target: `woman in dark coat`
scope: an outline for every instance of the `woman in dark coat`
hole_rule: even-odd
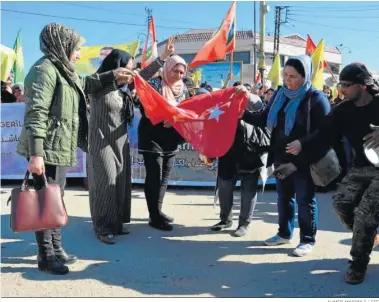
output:
[[[141,113],[142,117],[139,124],[138,133],[138,146],[139,152],[143,155],[146,172],[146,176],[144,190],[150,216],[150,220],[149,225],[154,228],[166,231],[172,231],[172,226],[173,218],[166,215],[162,212],[163,199],[166,191],[170,175],[174,162],[174,157],[178,150],[179,143],[184,142],[181,137],[172,126],[164,122],[153,125],[145,113],[141,105]],[[186,62],[181,57],[174,55],[168,59],[160,76],[150,81],[150,85],[160,93],[170,103],[175,105],[182,101],[189,96],[187,88],[183,81],[187,68]]]
[[[306,55],[290,58],[286,63],[284,69],[285,83],[272,98],[269,104],[262,113],[255,115],[246,110],[243,119],[248,123],[262,127],[267,126],[272,132],[268,165],[274,164],[276,171],[282,174],[276,174],[276,185],[278,196],[279,229],[276,235],[266,240],[264,244],[272,246],[289,243],[293,236],[295,225],[295,212],[297,203],[300,232],[300,243],[292,253],[296,256],[305,256],[311,252],[315,244],[318,220],[318,209],[314,185],[310,173],[310,164],[312,160],[302,153],[297,155],[291,154],[294,148],[290,143],[296,140],[301,140],[308,136],[307,126],[308,112],[310,106],[310,132],[316,131],[320,127],[324,116],[330,112],[330,105],[323,92],[317,91],[312,87],[311,80],[313,70],[311,59]],[[312,156],[319,156],[317,153]]]

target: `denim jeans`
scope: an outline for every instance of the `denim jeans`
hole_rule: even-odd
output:
[[[278,196],[278,200],[279,228],[278,235],[283,238],[288,239],[292,239],[295,226],[296,202],[298,209],[298,219],[300,230],[300,243],[315,243],[315,237],[317,232],[318,218],[318,212],[317,201],[315,196],[314,185],[309,171],[305,172],[297,171],[283,180],[276,178],[276,185]]]

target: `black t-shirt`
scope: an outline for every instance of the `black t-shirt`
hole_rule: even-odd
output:
[[[12,94],[8,92],[8,91],[4,89],[5,90],[1,90],[1,103],[13,103],[17,101],[16,97]]]
[[[332,113],[326,117],[325,122],[316,137],[310,141],[307,142],[305,146],[310,153],[313,148],[323,148],[331,146],[334,143],[341,140],[344,135],[351,145],[354,153],[354,158],[353,165],[359,167],[372,165],[367,159],[365,155],[363,146],[364,142],[363,138],[374,130],[370,129],[370,124],[379,125],[379,95],[376,95],[372,101],[367,106],[358,107],[351,101],[346,101],[336,106]]]

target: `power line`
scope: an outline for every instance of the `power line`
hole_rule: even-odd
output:
[[[50,17],[64,19],[69,19],[78,21],[82,21],[100,23],[105,24],[103,23],[122,25],[135,26],[142,27],[146,27],[146,24],[127,23],[104,20],[91,19],[79,18],[63,16],[59,16],[47,14],[35,13],[22,11],[5,9],[1,8],[2,11],[5,11],[15,13],[31,15],[46,17]],[[192,29],[194,28],[184,27],[163,26],[155,26],[158,28],[176,29],[180,29],[185,30]]]
[[[294,22],[303,23],[301,24],[306,24],[323,27],[327,27],[331,29],[336,29],[349,30],[354,31],[369,32],[373,32],[378,33],[379,31],[376,30],[362,29],[351,28],[341,27],[334,26],[322,24],[309,22],[305,22],[300,20],[290,18],[288,19]]]
[[[369,8],[358,8],[340,9],[325,9],[324,12],[346,12],[365,11],[377,11],[379,10],[379,6],[375,6],[377,7]],[[320,9],[318,8],[311,8],[307,9],[291,9],[291,11],[296,12],[305,12],[316,11]]]
[[[58,1],[57,3],[62,3],[68,5],[91,9],[95,10],[106,11],[121,14],[135,16],[140,17],[144,17],[146,16],[138,14],[123,12],[118,10],[114,10],[96,7],[80,4],[63,1],[62,2]],[[160,20],[164,20],[172,22],[180,23],[185,24],[192,24],[194,23],[182,21],[169,19],[164,18],[160,18]]]
[[[297,9],[325,9],[325,10],[329,9],[333,9],[337,10],[344,9],[344,6],[302,6],[292,5],[289,7]],[[379,6],[378,4],[370,4],[368,5],[361,5],[355,7],[357,8],[378,8]],[[355,8],[351,6],[350,6],[350,8]]]
[[[300,17],[304,17],[311,18],[309,17],[327,18],[342,18],[359,19],[379,19],[379,16],[332,16],[318,15],[314,15],[294,14],[289,13],[288,16]]]

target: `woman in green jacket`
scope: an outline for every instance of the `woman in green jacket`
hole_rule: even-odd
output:
[[[74,64],[80,57],[80,48],[84,41],[75,31],[59,24],[51,23],[44,27],[40,35],[40,47],[44,56],[33,65],[25,79],[25,111],[24,122],[19,143],[17,150],[19,154],[26,157],[29,161],[28,170],[33,176],[34,186],[37,191],[44,185],[43,174],[47,177],[48,182],[60,184],[63,197],[67,168],[76,165],[76,156],[78,146],[87,152],[88,121],[86,115],[86,109],[85,94],[94,93],[101,89],[117,89],[118,85],[129,83],[133,80],[134,74],[125,68],[121,68],[101,74],[80,78],[75,70]],[[77,258],[66,253],[62,247],[60,229],[36,231],[36,237],[38,248],[38,269],[55,274],[66,274],[69,270],[65,264],[74,263]]]

